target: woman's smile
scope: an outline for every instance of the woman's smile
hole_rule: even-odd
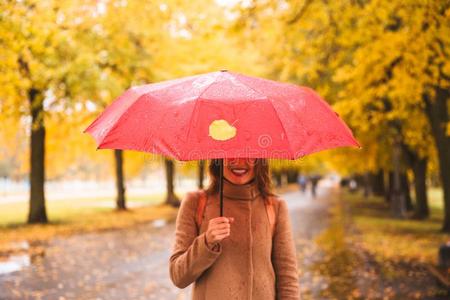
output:
[[[236,176],[243,176],[248,173],[249,169],[248,168],[240,167],[230,167],[232,166],[228,167],[232,173]]]
[[[235,184],[243,184],[247,183],[253,179],[255,174],[254,173],[254,166],[255,160],[253,160],[242,158],[232,158],[228,159],[224,159],[224,177],[231,182]]]

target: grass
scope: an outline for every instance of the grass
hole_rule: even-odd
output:
[[[41,242],[52,238],[56,236],[62,236],[80,233],[114,229],[131,227],[140,224],[146,223],[160,218],[169,219],[176,217],[177,209],[162,203],[164,194],[155,194],[147,197],[128,197],[127,201],[132,202],[141,202],[146,205],[144,206],[123,211],[116,211],[112,208],[102,206],[105,201],[113,202],[114,200],[110,198],[97,198],[74,200],[49,201],[46,203],[48,215],[50,223],[43,225],[39,224],[33,225],[26,225],[25,223],[28,210],[28,203],[22,203],[4,204],[0,205],[0,253],[9,251],[12,243],[26,240],[31,243]]]
[[[431,214],[429,218],[425,220],[403,219],[397,219],[392,217],[388,204],[384,202],[384,199],[377,197],[370,197],[365,200],[361,194],[344,192],[343,199],[349,204],[353,221],[360,233],[359,237],[362,247],[375,255],[375,258],[379,261],[387,259],[395,261],[403,260],[420,262],[425,263],[437,264],[438,253],[438,249],[441,244],[446,242],[450,239],[449,235],[441,232],[443,217],[442,191],[436,189],[430,190],[429,197],[430,210]]]
[[[97,197],[95,198],[86,198],[73,200],[55,200],[46,202],[46,206],[49,220],[53,223],[71,223],[76,221],[81,217],[90,217],[88,215],[111,211],[111,207],[108,207],[103,204],[109,204],[114,205],[114,199],[106,197]],[[0,229],[17,227],[26,223],[29,205],[28,201],[16,203],[0,204]],[[129,203],[133,202],[142,203],[142,205],[153,205],[162,203],[164,195],[162,194],[154,194],[147,196],[143,196],[127,197],[127,202]]]

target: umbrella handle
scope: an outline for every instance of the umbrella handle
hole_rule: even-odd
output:
[[[219,170],[220,176],[219,185],[220,203],[220,217],[224,216],[223,215],[223,166],[223,158],[222,158],[220,159],[219,160],[219,166],[220,172]]]

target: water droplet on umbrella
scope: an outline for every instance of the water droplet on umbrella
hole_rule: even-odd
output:
[[[246,131],[244,132],[245,140],[249,141],[251,138],[251,133],[248,131]]]

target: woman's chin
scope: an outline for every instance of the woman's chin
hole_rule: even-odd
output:
[[[247,175],[245,176],[236,176],[232,174],[231,174],[225,178],[233,184],[245,184],[249,182],[253,179],[252,176]]]

